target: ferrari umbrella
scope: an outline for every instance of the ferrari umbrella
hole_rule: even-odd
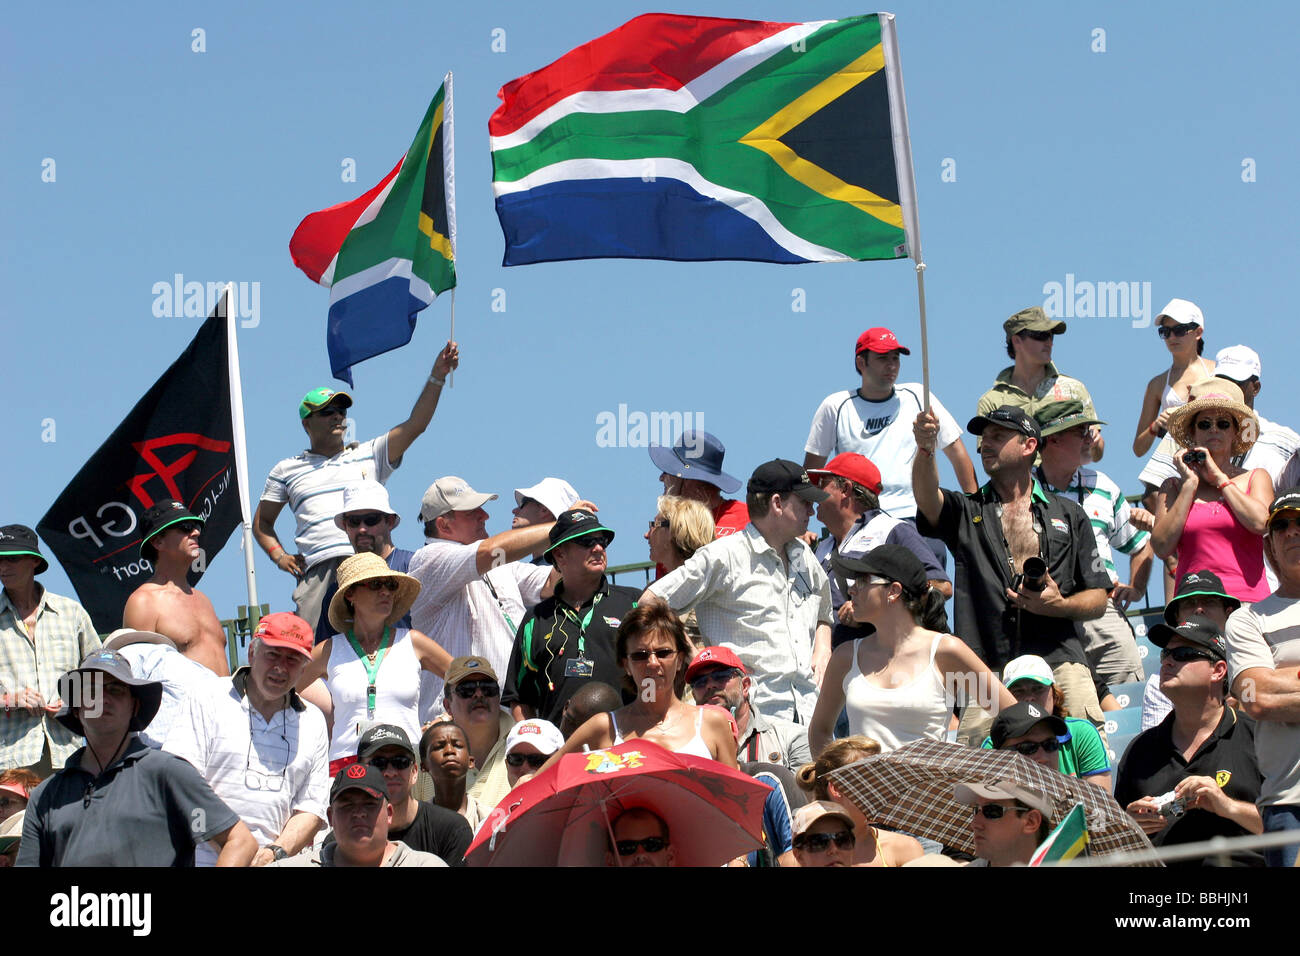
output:
[[[1151,844],[1141,829],[1105,790],[1093,784],[1048,769],[1014,752],[977,749],[941,741],[917,740],[887,754],[874,755],[832,772],[830,778],[870,820],[909,834],[926,837],[968,854],[974,853],[970,808],[953,800],[953,786],[962,783],[990,783],[996,780],[1010,780],[1046,793],[1056,809],[1048,823],[1055,827],[1076,804],[1083,803],[1089,835],[1088,852],[1095,857],[1130,850],[1151,850]]]
[[[762,813],[770,788],[743,773],[706,758],[670,752],[655,743],[637,739],[603,750],[564,755],[558,763],[511,791],[482,826],[466,854],[467,866],[603,866],[611,841],[611,823],[626,809],[647,808],[666,821],[679,866],[719,866],[762,845]]]

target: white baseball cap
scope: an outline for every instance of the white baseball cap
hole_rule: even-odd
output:
[[[553,754],[563,746],[565,742],[563,735],[555,725],[544,719],[533,718],[514,724],[507,737],[505,753],[510,754],[516,746],[526,743],[532,745],[539,753],[547,755]]]
[[[1053,670],[1041,656],[1033,655],[1023,655],[1007,663],[1003,669],[1002,680],[1003,685],[1008,687],[1020,680],[1029,679],[1043,685],[1049,686],[1055,684]]]
[[[469,511],[480,507],[489,501],[496,500],[498,495],[478,493],[461,478],[454,476],[447,476],[439,479],[427,489],[422,498],[420,521],[429,522],[444,514],[454,511]]]
[[[1258,354],[1252,349],[1243,345],[1234,345],[1220,350],[1216,356],[1215,375],[1240,383],[1261,375],[1261,362]]]
[[[387,489],[380,483],[373,481],[362,481],[345,488],[342,509],[334,516],[334,523],[341,529],[345,529],[344,515],[354,512],[372,512],[377,511],[394,517],[394,528],[400,523],[400,517],[392,510]]]
[[[1039,810],[1049,822],[1053,819],[1053,801],[1046,793],[1011,780],[1002,779],[984,782],[970,782],[955,785],[953,789],[953,800],[959,804],[975,806],[979,797],[988,800],[997,800],[1006,799],[1015,800],[1026,806]]]
[[[1204,321],[1202,313],[1198,306],[1188,300],[1174,298],[1163,308],[1156,318],[1157,324],[1162,316],[1167,316],[1173,319],[1179,324],[1194,324],[1204,329]]]
[[[553,518],[557,518],[563,512],[570,509],[579,499],[577,492],[566,480],[553,477],[546,477],[532,487],[514,489],[514,495],[517,506],[522,506],[525,499],[534,499],[549,510]]]

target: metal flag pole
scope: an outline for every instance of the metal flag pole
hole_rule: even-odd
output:
[[[443,146],[444,154],[443,161],[447,218],[448,241],[452,254],[453,270],[456,260],[457,230],[455,204],[454,133],[453,94],[453,73],[448,71],[444,79]],[[450,340],[455,341],[455,286],[451,288],[450,317]],[[454,371],[448,374],[448,386],[454,386]]]
[[[257,596],[254,561],[254,542],[248,496],[247,457],[242,391],[236,329],[236,310],[233,304],[235,290],[234,283],[227,283],[222,299],[226,312],[229,374],[233,436],[235,445],[236,475],[243,531],[243,549],[245,558],[250,628],[254,628],[260,615],[260,606]]]

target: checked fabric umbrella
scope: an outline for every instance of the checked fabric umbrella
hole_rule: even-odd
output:
[[[465,856],[468,866],[604,866],[611,824],[624,810],[639,807],[652,810],[667,823],[678,866],[719,866],[762,845],[762,813],[770,788],[747,775],[706,758],[671,752],[656,744],[638,738],[604,750],[564,755],[559,762],[511,791],[483,824]]]
[[[974,855],[974,842],[970,827],[971,809],[953,800],[953,786],[960,783],[985,783],[1000,779],[1014,781],[1047,794],[1056,807],[1049,824],[1056,826],[1075,804],[1083,802],[1089,834],[1088,854],[1095,856],[1138,850],[1152,850],[1150,842],[1136,822],[1100,787],[1048,769],[1014,752],[976,749],[952,743],[919,739],[887,754],[874,755],[832,772],[829,779],[872,821],[909,834],[934,839],[948,847]]]

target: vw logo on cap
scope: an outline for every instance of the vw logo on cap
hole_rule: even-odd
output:
[[[366,767],[360,764],[354,763],[348,767],[346,774],[349,779],[359,779],[365,777],[367,772]]]

